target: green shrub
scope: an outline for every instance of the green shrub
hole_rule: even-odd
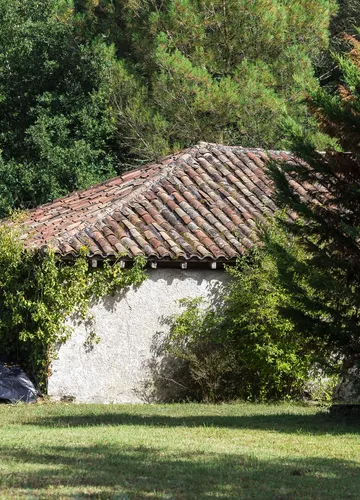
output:
[[[182,360],[187,369],[188,381],[182,380],[182,384],[192,387],[192,396],[207,401],[215,401],[238,398],[254,400],[267,400],[294,397],[301,395],[314,363],[326,358],[326,345],[320,341],[316,342],[304,332],[297,330],[293,322],[282,314],[282,309],[291,304],[291,297],[279,276],[278,261],[274,256],[279,240],[287,246],[288,254],[299,259],[304,258],[295,238],[289,239],[274,226],[267,232],[268,245],[239,260],[237,266],[227,269],[232,278],[230,284],[225,287],[216,306],[206,304],[199,299],[182,301],[185,311],[172,319],[170,333],[164,343],[164,352],[169,356]],[[292,266],[291,259],[283,265]]]

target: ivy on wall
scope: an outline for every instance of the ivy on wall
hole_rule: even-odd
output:
[[[43,252],[26,250],[19,226],[15,223],[13,227],[6,226],[0,227],[0,352],[21,363],[29,371],[35,373],[43,386],[49,373],[49,366],[56,353],[56,345],[67,340],[72,332],[71,319],[78,318],[85,321],[89,316],[89,306],[91,301],[116,292],[122,288],[142,283],[146,277],[145,269],[145,258],[137,258],[129,269],[122,269],[119,259],[110,263],[106,261],[101,268],[90,268],[86,247],[83,248],[78,258],[67,262],[50,250]]]

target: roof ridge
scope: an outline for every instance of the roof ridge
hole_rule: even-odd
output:
[[[166,164],[156,173],[153,176],[146,180],[129,194],[119,200],[115,200],[111,206],[105,207],[103,211],[100,212],[96,222],[100,219],[106,214],[110,215],[116,210],[127,204],[137,197],[140,194],[156,185],[172,171],[176,166],[175,161],[183,156],[183,154],[174,157],[173,162]]]
[[[229,145],[225,144],[208,142],[204,141],[201,141],[191,148],[202,148],[208,146],[214,147],[218,149],[234,149],[247,151],[251,151],[275,153],[284,153],[289,155],[294,156],[294,153],[288,150],[282,149],[263,148],[255,147],[250,147],[238,145]]]

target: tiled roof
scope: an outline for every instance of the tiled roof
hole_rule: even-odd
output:
[[[233,260],[258,241],[257,224],[275,213],[273,186],[266,174],[264,166],[269,156],[276,160],[289,161],[294,159],[287,153],[202,143],[181,153],[135,170],[85,190],[76,192],[30,211],[24,223],[28,236],[26,246],[40,248],[47,244],[64,256],[76,256],[82,246],[87,246],[91,257],[104,258],[121,254],[130,259],[142,254],[152,260],[197,260],[201,259],[227,261]],[[302,195],[306,193],[303,187],[293,181],[293,187]]]

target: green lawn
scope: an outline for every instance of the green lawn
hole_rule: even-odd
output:
[[[97,405],[40,404],[31,406],[0,406],[0,499],[28,498],[81,499],[90,498],[113,499],[208,499],[215,498],[238,499],[360,499],[360,422],[339,420],[328,416],[326,410],[294,405],[254,405],[250,404],[218,405]]]

